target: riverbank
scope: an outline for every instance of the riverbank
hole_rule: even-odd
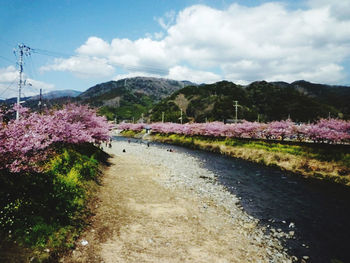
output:
[[[286,233],[275,231],[268,231],[263,227],[258,225],[258,221],[244,212],[239,205],[239,199],[227,192],[224,187],[216,183],[216,176],[208,170],[200,166],[199,160],[184,153],[170,152],[164,149],[143,144],[118,141],[113,143],[112,148],[105,151],[115,156],[111,161],[112,165],[106,169],[98,196],[100,200],[95,210],[95,215],[92,219],[91,226],[78,240],[76,249],[60,262],[206,262],[292,262],[291,256],[287,254],[278,238],[290,236]]]
[[[216,152],[236,158],[239,158],[272,167],[276,167],[282,170],[287,171],[307,177],[330,181],[348,186],[350,186],[350,147],[347,145],[305,144],[272,141],[235,139],[221,138],[212,138],[201,136],[188,136],[173,134],[152,134],[145,137],[149,140],[184,146],[192,148]],[[121,133],[125,136],[140,138],[144,134],[131,131],[125,131]]]
[[[89,204],[93,201],[93,197],[98,188],[99,172],[106,163],[109,156],[98,148],[89,143],[79,145],[69,145],[61,146],[47,162],[42,172],[21,174],[2,173],[0,179],[0,224],[0,262],[57,262],[58,258],[72,248],[76,239],[86,225],[86,221],[91,215]]]

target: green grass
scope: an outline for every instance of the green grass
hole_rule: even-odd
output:
[[[273,152],[287,153],[292,155],[301,156],[318,160],[323,161],[331,161],[338,162],[346,167],[350,167],[350,147],[343,145],[312,144],[312,143],[307,144],[303,143],[299,145],[295,144],[288,143],[269,142],[267,141],[249,140],[229,139],[222,140],[226,145],[233,146],[238,146],[246,148],[262,149],[266,151]]]
[[[250,149],[259,149],[270,152],[283,153],[314,159],[322,161],[336,162],[346,167],[350,167],[350,146],[346,145],[332,145],[324,144],[302,143],[281,142],[258,140],[239,139],[231,138],[222,138],[199,136],[189,136],[174,134],[168,135],[160,134],[156,134],[155,137],[161,140],[168,140],[173,142],[173,143],[195,147],[195,142],[213,143],[236,147],[240,147]]]
[[[144,130],[140,132],[138,132],[130,130],[125,130],[121,132],[122,135],[126,137],[134,138],[135,136],[145,134],[145,130]]]
[[[350,186],[350,149],[349,145],[334,145],[306,143],[269,141],[248,139],[219,138],[215,137],[197,136],[188,136],[173,134],[153,134],[154,140],[167,143],[186,146],[191,148],[200,149],[216,152],[258,163],[288,171],[308,177],[327,180],[338,183]]]
[[[19,251],[25,251],[36,258],[40,262],[52,261],[61,252],[73,247],[76,238],[84,225],[84,218],[90,213],[87,209],[87,203],[98,179],[98,166],[101,161],[107,161],[107,156],[100,149],[88,144],[77,146],[66,146],[58,150],[57,154],[46,163],[44,173],[31,173],[13,174],[3,171],[0,177],[0,241],[0,258],[5,255],[9,245],[16,241]],[[45,253],[48,248],[52,253]]]

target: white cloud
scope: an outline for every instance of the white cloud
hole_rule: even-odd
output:
[[[156,19],[159,24],[162,28],[166,30],[174,23],[176,16],[176,12],[173,10],[170,11],[165,13],[163,17],[157,18]]]
[[[221,80],[221,76],[218,75],[211,72],[194,70],[184,66],[177,66],[170,68],[169,73],[169,74],[165,75],[155,74],[138,71],[134,72],[130,72],[126,74],[119,74],[117,75],[112,79],[117,80],[141,76],[144,77],[152,77],[172,79],[179,80],[187,80],[196,83],[211,83],[216,82]]]
[[[107,60],[104,58],[75,56],[67,59],[55,59],[54,64],[42,67],[41,66],[41,71],[69,71],[78,76],[84,78],[106,77],[112,75],[114,72],[114,67],[108,64]]]
[[[159,32],[154,33],[154,38],[158,40],[164,37],[164,32],[161,31]]]
[[[32,89],[26,91],[26,88],[24,88],[25,94],[27,96],[38,95],[38,94],[41,88],[43,93],[48,93],[48,92],[56,90],[56,89],[55,85],[48,83],[29,78],[28,77],[27,82],[31,84]]]
[[[265,79],[270,80],[284,80],[291,81],[299,79],[335,84],[350,80],[342,66],[342,62],[350,56],[350,17],[347,12],[350,1],[309,0],[307,9],[289,10],[284,4],[277,2],[267,3],[253,7],[249,7],[233,4],[224,10],[215,9],[204,5],[196,5],[188,7],[177,14],[173,12],[166,13],[164,17],[156,19],[165,32],[152,33],[147,37],[134,40],[115,38],[110,43],[96,37],[90,37],[83,45],[76,49],[77,56],[67,59],[56,60],[53,65],[46,66],[43,70],[64,70],[85,76],[113,76],[115,68],[119,67],[133,75],[137,74],[167,77],[181,80],[186,79],[198,82],[210,82],[221,79],[243,82]]]
[[[16,68],[11,66],[4,68],[0,68],[0,98],[2,99],[7,98],[16,97],[18,93],[18,72]],[[41,87],[43,90],[43,92],[48,92],[56,89],[53,84],[47,83],[29,78],[23,73],[23,82],[26,82],[22,87],[22,96],[29,96],[38,95]]]
[[[5,68],[0,68],[0,82],[3,83],[10,83],[17,80],[18,74],[18,72],[14,66],[9,66]]]
[[[87,42],[75,50],[77,51],[76,52],[82,55],[101,56],[107,56],[109,51],[109,44],[103,40],[97,37],[91,37],[86,41]]]
[[[306,71],[302,73],[299,74],[300,79],[306,79],[312,82],[324,83],[328,83],[333,84],[344,77],[342,73],[343,67],[340,66],[335,64],[331,64],[329,65],[321,66],[312,70]],[[285,74],[277,74],[273,76],[269,79],[265,79],[268,81],[275,81],[277,80],[291,82],[296,80],[295,75],[287,73],[283,73]]]
[[[332,16],[336,17],[338,19],[343,20],[341,19],[348,20],[349,20],[350,14],[350,0],[337,0],[339,1],[331,0],[309,0],[308,2],[309,4],[312,8],[325,7],[329,8]]]
[[[133,41],[126,39],[116,39],[112,40],[111,45],[111,53],[109,57],[110,63],[119,66],[121,65],[125,68],[135,68],[135,71],[140,71],[152,73],[166,74],[169,66],[176,62],[176,58],[169,56],[170,55],[167,51],[164,41],[156,41],[149,38],[143,38]]]
[[[152,74],[139,71],[135,71],[137,72],[131,72],[124,74],[119,74],[113,77],[113,80],[118,80],[127,78],[140,77],[154,77],[158,78],[163,77],[163,78],[165,77],[157,74]]]
[[[293,80],[302,78],[306,76],[322,76],[326,74],[330,77],[327,82],[338,82],[344,80],[344,73],[341,72],[339,63],[350,54],[349,46],[350,34],[350,21],[339,22],[331,16],[327,8],[320,8],[305,10],[288,11],[281,3],[269,3],[256,7],[250,8],[232,4],[228,10],[222,11],[203,6],[194,6],[186,9],[179,14],[176,25],[170,28],[166,39],[167,45],[172,48],[177,57],[189,62],[193,67],[202,68],[217,66],[221,68],[223,78],[234,80],[243,79],[247,80],[272,79],[276,76],[288,76]],[[337,74],[333,75],[335,67],[330,65],[338,65]],[[324,68],[334,69],[325,73]],[[312,79],[316,81],[321,81],[316,78]]]
[[[167,77],[167,78],[171,79],[180,80],[186,80],[197,83],[211,83],[216,82],[221,80],[221,76],[218,75],[211,72],[202,71],[190,69],[190,68],[182,66],[176,66],[172,68],[171,68]]]

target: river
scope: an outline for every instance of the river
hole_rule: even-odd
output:
[[[253,163],[224,156],[219,154],[176,146],[151,142],[151,147],[171,148],[178,152],[182,152],[197,158],[203,167],[214,173],[217,177],[218,182],[222,184],[234,195],[238,197],[244,210],[250,215],[260,220],[260,224],[268,229],[279,229],[284,232],[294,231],[294,239],[284,239],[283,242],[290,254],[297,256],[299,260],[305,256],[309,257],[308,262],[340,262],[350,262],[350,254],[347,250],[350,244],[350,188],[319,180],[308,179],[276,169]],[[115,137],[114,140],[128,140],[122,137]]]

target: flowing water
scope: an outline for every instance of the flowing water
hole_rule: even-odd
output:
[[[343,262],[350,262],[350,188],[319,180],[307,179],[275,169],[209,152],[189,149],[182,147],[157,143],[151,143],[151,147],[171,148],[177,151],[192,155],[198,159],[202,166],[216,174],[218,182],[222,183],[230,192],[238,197],[244,210],[252,216],[260,220],[261,224],[269,229],[280,229],[285,232],[295,231],[294,239],[285,239],[283,242],[291,254],[296,256],[300,259],[304,256],[309,256],[308,262],[330,262],[334,263]],[[121,137],[116,137],[115,140],[127,140]]]

